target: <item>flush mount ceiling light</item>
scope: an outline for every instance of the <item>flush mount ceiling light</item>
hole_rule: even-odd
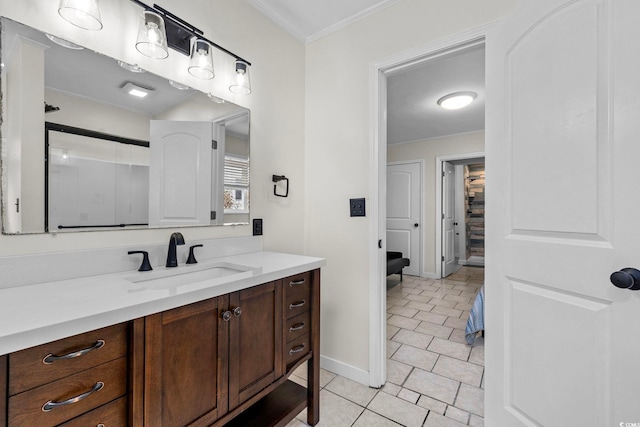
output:
[[[450,110],[454,110],[466,107],[477,97],[477,93],[469,91],[464,92],[458,92],[447,95],[440,98],[437,102],[441,107]]]
[[[53,42],[63,47],[70,49],[76,50],[80,50],[84,49],[83,47],[63,39],[47,33],[45,33],[46,37]]]
[[[229,90],[233,93],[247,95],[251,93],[251,87],[248,67],[247,63],[241,60],[236,60],[235,67],[235,73],[232,77],[231,82],[229,86]]]
[[[164,20],[160,15],[151,11],[144,11],[141,15],[137,39],[135,47],[141,53],[146,56],[156,59],[163,59],[169,57],[167,39]]]
[[[145,73],[146,71],[138,66],[137,64],[130,64],[123,61],[118,60],[118,65],[122,68],[128,71],[136,73]]]
[[[120,88],[125,92],[130,95],[140,98],[145,98],[153,92],[153,89],[144,87],[131,82],[127,82]]]
[[[252,91],[248,79],[248,68],[251,63],[219,45],[205,38],[203,32],[175,15],[155,4],[151,7],[138,0],[130,0],[135,4],[142,7],[145,13],[153,14],[152,21],[159,31],[162,22],[164,38],[168,47],[190,57],[188,72],[196,77],[204,79],[214,79],[213,56],[212,47],[236,59],[236,74],[242,73],[246,81],[236,93],[248,94]],[[148,27],[147,20],[141,25],[139,39],[136,48],[145,55],[160,59],[168,57],[168,51],[161,56],[153,56],[146,53],[138,47],[143,30]],[[240,73],[237,63],[242,63]],[[232,83],[233,87],[238,86]]]
[[[205,40],[195,39],[195,40],[191,49],[190,62],[188,70],[189,73],[194,76],[201,79],[212,79],[215,75],[213,67],[213,61],[211,48],[212,48],[211,44]]]
[[[84,29],[97,31],[103,29],[98,1],[99,0],[60,0],[58,12],[62,18],[76,26]]]

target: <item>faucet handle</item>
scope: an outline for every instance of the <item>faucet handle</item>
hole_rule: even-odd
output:
[[[128,255],[135,254],[141,254],[143,255],[143,259],[138,271],[151,271],[152,269],[151,265],[149,261],[148,252],[146,251],[128,251]]]
[[[198,247],[203,247],[203,244],[198,244],[196,245],[192,245],[190,248],[188,258],[186,264],[193,264],[197,263],[197,261],[194,254],[194,249]]]

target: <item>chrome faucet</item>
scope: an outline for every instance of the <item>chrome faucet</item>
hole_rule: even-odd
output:
[[[177,245],[184,245],[185,243],[183,235],[179,232],[174,232],[170,237],[168,250],[166,263],[166,267],[177,267],[178,263],[177,261],[176,248]]]

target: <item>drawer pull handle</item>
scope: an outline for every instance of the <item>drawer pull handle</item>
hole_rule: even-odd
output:
[[[302,280],[292,281],[289,284],[290,287],[292,287],[304,284],[307,281],[304,279],[300,279]]]
[[[289,330],[291,332],[302,330],[305,326],[305,323],[303,322],[296,324],[290,327]]]
[[[66,400],[61,402],[47,401],[42,407],[42,411],[48,412],[58,407],[67,405],[79,402],[83,400],[92,394],[101,390],[104,386],[104,382],[97,382],[92,388],[92,389],[82,394],[72,398]]]
[[[301,300],[303,301],[298,301],[291,304],[290,303],[289,309],[299,308],[304,306],[306,302],[305,300]]]
[[[63,360],[76,358],[85,355],[90,352],[99,349],[105,345],[105,341],[100,339],[95,344],[90,347],[60,356],[52,355],[54,354],[49,354],[43,358],[43,364],[50,364],[58,360]]]
[[[222,313],[222,319],[227,322],[230,320],[232,315],[231,311],[228,310]]]
[[[242,314],[242,308],[240,307],[235,307],[233,310],[233,314],[236,318],[241,316]]]
[[[298,353],[304,350],[305,348],[305,343],[302,343],[302,344],[295,347],[289,350],[289,354],[292,355],[296,353]]]

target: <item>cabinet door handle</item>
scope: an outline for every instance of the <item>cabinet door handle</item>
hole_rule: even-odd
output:
[[[84,393],[72,398],[66,400],[61,402],[55,402],[50,400],[45,403],[42,407],[42,411],[47,412],[58,407],[67,405],[79,402],[87,397],[92,394],[101,390],[104,386],[104,382],[97,382],[92,388],[92,389]]]
[[[305,322],[301,322],[291,326],[289,329],[290,332],[298,331],[304,328],[305,326]]]
[[[296,353],[298,353],[304,350],[305,349],[305,345],[303,342],[302,344],[295,347],[289,350],[289,354],[292,355]]]
[[[304,300],[296,302],[290,304],[289,308],[291,309],[303,307],[305,305],[306,301]]]
[[[228,310],[222,313],[222,318],[223,320],[228,322],[231,318],[232,314],[230,310],[229,312]]]
[[[302,280],[292,281],[289,284],[290,287],[292,287],[304,284],[307,281],[304,279],[300,279]]]
[[[50,353],[43,358],[43,364],[50,364],[58,360],[63,360],[76,358],[85,355],[90,352],[99,349],[105,345],[105,340],[100,339],[93,345],[87,348],[70,353],[61,356],[57,356]]]
[[[242,309],[241,307],[237,307],[233,309],[233,314],[236,318],[241,316],[242,314]]]

